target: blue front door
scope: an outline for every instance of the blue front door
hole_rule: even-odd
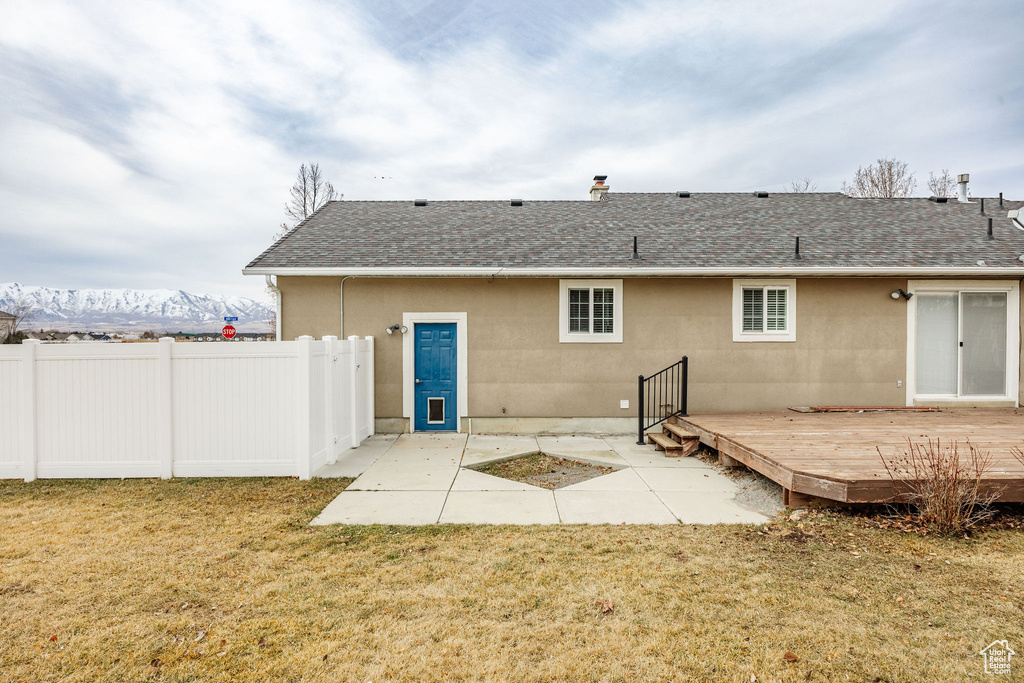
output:
[[[415,403],[414,429],[418,431],[441,430],[454,432],[457,428],[457,356],[455,323],[414,323],[415,347],[414,363]]]

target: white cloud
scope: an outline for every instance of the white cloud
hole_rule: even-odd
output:
[[[55,286],[164,287],[258,296],[263,284],[238,272],[269,243],[295,170],[301,161],[317,160],[348,199],[473,198],[584,198],[593,173],[609,173],[613,191],[782,189],[792,179],[810,175],[828,190],[879,156],[896,155],[909,161],[923,181],[929,170],[971,171],[978,191],[1020,193],[1024,90],[1018,64],[1024,62],[1024,47],[992,37],[992,27],[1022,13],[1015,3],[978,7],[954,25],[945,9],[921,3],[652,3],[613,6],[581,16],[540,3],[513,14],[485,12],[477,4],[440,14],[429,8],[391,16],[380,6],[328,3],[16,3],[0,4],[0,115],[0,233],[3,279]]]

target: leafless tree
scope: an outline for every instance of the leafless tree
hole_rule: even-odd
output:
[[[341,198],[332,185],[323,175],[319,165],[311,162],[309,165],[305,164],[301,165],[294,183],[290,190],[291,199],[285,204],[285,214],[297,224],[307,218],[329,201]]]
[[[858,168],[851,183],[843,183],[841,191],[852,197],[871,197],[880,198],[909,197],[915,189],[917,184],[913,173],[908,171],[908,164],[894,158],[890,159],[877,159],[877,165],[870,165],[866,168]]]
[[[942,169],[941,175],[937,176],[932,172],[929,173],[929,178],[927,185],[931,196],[938,197],[946,197],[953,196],[956,192],[957,184],[953,176],[950,175],[948,169]]]
[[[33,310],[33,306],[30,300],[26,298],[22,298],[15,301],[8,311],[0,312],[0,343],[12,344],[20,343],[23,338],[21,326],[30,316]]]
[[[790,187],[786,192],[795,193],[809,193],[817,191],[818,186],[817,182],[808,177],[798,180],[791,181]]]

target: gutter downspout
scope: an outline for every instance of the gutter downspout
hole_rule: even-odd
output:
[[[276,313],[275,322],[276,326],[275,333],[275,341],[281,341],[282,329],[282,297],[280,291],[273,280],[273,276],[268,274],[265,277],[266,286],[274,293],[276,304]]]
[[[346,338],[344,334],[344,281],[353,277],[354,276],[346,276],[341,279],[339,290],[339,295],[340,305],[339,309],[340,319],[340,339],[344,340]]]

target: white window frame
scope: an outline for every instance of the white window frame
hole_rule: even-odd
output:
[[[1006,395],[981,396],[933,395],[916,394],[917,299],[914,295],[907,303],[907,358],[906,401],[908,406],[921,405],[962,405],[996,404],[1019,407],[1020,335],[1020,285],[1019,281],[991,280],[909,280],[907,290],[909,294],[933,293],[987,292],[1007,294]],[[958,355],[958,384],[961,360]]]
[[[733,300],[732,304],[733,322],[733,342],[796,342],[796,279],[733,279]],[[743,331],[743,289],[786,289],[786,330],[778,331]],[[764,314],[767,321],[767,309]]]
[[[559,343],[621,343],[623,338],[622,326],[623,316],[623,288],[621,279],[592,279],[588,280],[564,279],[560,281],[559,306]],[[569,332],[569,289],[613,289],[613,333]],[[591,290],[590,303],[591,309],[590,322],[591,330],[593,326],[593,294]]]

